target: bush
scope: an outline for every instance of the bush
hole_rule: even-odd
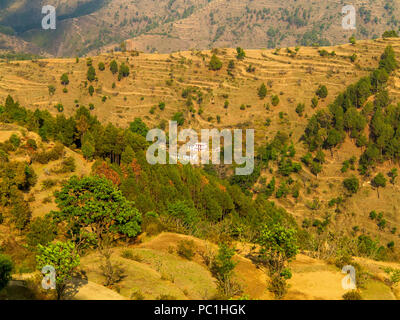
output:
[[[67,157],[62,161],[61,166],[57,171],[56,169],[56,173],[65,173],[74,172],[76,168],[75,159],[72,157]]]
[[[35,153],[32,157],[32,161],[41,163],[42,164],[46,164],[50,162],[50,161],[54,161],[60,159],[64,151],[64,147],[61,143],[57,143],[52,150],[48,151],[44,151],[37,153]]]
[[[222,67],[222,63],[220,59],[214,54],[211,58],[209,65],[209,69],[215,71],[220,70]]]
[[[11,260],[8,256],[0,254],[0,291],[7,286],[8,282],[11,280],[11,274],[13,267],[12,261]]]
[[[322,99],[326,98],[328,94],[328,91],[326,86],[324,85],[322,85],[317,89],[316,94],[316,95]]]
[[[187,259],[191,261],[195,254],[194,250],[195,246],[195,245],[193,240],[182,240],[178,242],[177,253],[182,257]]]
[[[59,112],[63,112],[64,110],[64,108],[62,104],[60,103],[58,103],[58,104],[54,106],[57,110]]]
[[[239,60],[243,60],[244,59],[246,55],[244,50],[240,47],[237,47],[236,52],[237,50],[237,56],[235,57]]]
[[[305,109],[305,104],[299,103],[296,108],[296,113],[300,116],[302,116]]]
[[[95,70],[93,66],[91,66],[88,68],[87,75],[87,79],[91,82],[95,80],[96,74]]]
[[[16,201],[11,211],[12,215],[12,220],[15,224],[16,228],[23,230],[28,224],[31,218],[32,214],[29,205],[26,201],[22,200],[17,200],[19,201]]]
[[[277,95],[273,95],[271,98],[271,102],[273,106],[277,106],[278,105],[280,101],[279,102],[279,97]]]
[[[348,178],[343,181],[343,184],[346,189],[352,193],[356,194],[359,188],[359,180],[354,176],[350,177],[352,178]]]
[[[123,250],[121,256],[126,259],[130,259],[132,260],[134,256],[132,250],[126,249],[127,250]]]
[[[61,79],[61,84],[64,85],[68,85],[69,83],[69,78],[67,73],[65,73],[61,76],[60,81]]]
[[[356,290],[351,290],[353,291],[350,291],[346,293],[342,296],[343,298],[343,300],[362,300],[361,294]]]
[[[47,190],[57,185],[57,180],[51,179],[46,179],[42,181],[42,190]]]
[[[26,236],[28,245],[32,248],[36,248],[38,244],[42,245],[46,245],[54,240],[56,236],[57,230],[55,225],[51,219],[38,217],[32,220],[29,226],[29,231]]]
[[[263,84],[259,87],[258,92],[258,96],[261,98],[259,99],[263,99],[265,98],[267,93],[267,89],[264,83],[261,83]]]
[[[110,71],[114,74],[116,74],[118,71],[118,65],[116,61],[114,60],[112,60],[110,64]]]

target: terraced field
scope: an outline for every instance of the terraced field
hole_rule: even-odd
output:
[[[310,101],[319,85],[324,84],[328,87],[329,96],[319,107],[325,106],[345,87],[368,73],[368,69],[377,66],[377,60],[385,47],[389,42],[398,50],[400,41],[360,41],[356,46],[348,45],[326,48],[329,52],[336,51],[336,57],[321,57],[318,51],[325,48],[316,48],[302,47],[293,58],[283,48],[276,54],[271,50],[246,50],[247,56],[243,62],[235,59],[235,49],[221,49],[216,53],[223,63],[223,68],[218,71],[210,71],[207,66],[212,53],[208,51],[190,51],[171,54],[141,54],[136,58],[127,53],[106,54],[93,57],[93,64],[96,68],[100,60],[106,63],[106,71],[96,70],[98,80],[92,83],[96,91],[91,97],[85,84],[87,67],[83,58],[77,64],[75,59],[50,59],[20,62],[1,62],[0,67],[0,98],[5,98],[9,93],[19,100],[21,104],[34,108],[38,107],[57,114],[54,104],[61,102],[64,106],[66,114],[72,114],[77,105],[87,105],[92,102],[95,106],[94,113],[103,121],[108,121],[125,126],[136,117],[140,116],[150,125],[157,125],[161,119],[168,119],[177,111],[189,112],[181,95],[183,88],[194,87],[203,92],[203,101],[199,104],[195,102],[193,107],[197,110],[202,109],[204,113],[187,118],[187,124],[193,127],[204,126],[228,127],[243,124],[265,131],[263,125],[266,118],[271,117],[273,125],[267,131],[274,132],[274,124],[280,112],[288,113],[289,127],[296,123],[295,131],[299,133],[303,127],[296,125],[305,123],[305,119],[299,119],[293,111],[298,103],[306,103],[305,113],[309,116],[315,111],[310,108]],[[119,63],[126,62],[131,66],[131,74],[120,82],[108,69],[109,62],[115,58]],[[279,105],[268,111],[264,107],[272,94],[277,94],[280,99]],[[257,89],[264,82],[268,86],[268,97],[264,100],[260,100],[257,95]],[[59,79],[63,73],[69,73],[68,95],[62,92],[63,87]],[[392,81],[390,91],[395,97],[400,94],[399,80],[396,76]],[[232,77],[227,74],[226,68],[230,59],[235,60],[235,65]],[[156,109],[153,115],[148,112],[161,101],[167,103],[164,111]],[[56,89],[55,95],[49,96],[48,85],[54,85]],[[349,58],[356,51],[358,56],[357,62],[352,63]],[[224,109],[224,101],[229,100],[229,107]],[[252,73],[247,70],[250,65],[256,69]],[[244,110],[239,110],[242,104],[249,106]],[[218,114],[221,118],[220,124],[215,120]],[[105,102],[100,101],[104,96],[108,97]],[[169,86],[165,81],[173,79]]]

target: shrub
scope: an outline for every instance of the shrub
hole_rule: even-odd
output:
[[[60,168],[56,170],[56,173],[65,173],[74,172],[76,168],[75,159],[72,157],[67,157],[62,161],[61,166]]]
[[[128,66],[124,63],[122,63],[120,67],[119,72],[118,79],[120,80],[125,77],[128,77],[130,73],[130,70]]]
[[[121,256],[126,259],[133,259],[134,256],[132,250],[126,249],[124,251],[123,249]]]
[[[178,242],[177,253],[182,257],[187,259],[190,260],[194,257],[195,253],[194,251],[195,245],[193,240],[182,240]]]
[[[54,85],[49,85],[48,87],[49,95],[54,95],[54,94],[56,91],[56,89]]]
[[[69,78],[67,73],[65,73],[61,76],[60,81],[61,79],[61,84],[64,85],[68,85],[69,83]]]
[[[296,113],[300,116],[302,116],[305,109],[305,104],[299,103],[296,108]]]
[[[326,98],[328,95],[328,91],[326,86],[324,85],[322,85],[317,89],[316,94],[316,95],[322,99]]]
[[[384,32],[382,36],[382,38],[389,38],[393,37],[391,38],[397,37],[395,38],[399,37],[396,31],[394,30],[388,30]]]
[[[264,83],[261,83],[263,84],[259,87],[258,92],[258,96],[261,98],[259,99],[263,99],[265,98],[267,93],[267,89]]]
[[[355,176],[351,176],[353,177],[348,178],[343,181],[343,185],[346,189],[352,193],[356,194],[359,188],[359,181]]]
[[[271,102],[273,106],[277,106],[279,103],[279,97],[277,95],[273,95],[271,98]]]
[[[8,282],[11,280],[11,274],[13,267],[12,261],[11,260],[8,256],[0,254],[0,291],[7,286]]]
[[[350,291],[346,293],[342,296],[343,298],[343,300],[362,300],[361,294],[356,290],[351,290],[353,291]]]
[[[220,70],[222,67],[222,63],[220,59],[214,54],[211,58],[209,65],[209,69],[215,71]]]
[[[116,74],[118,71],[118,65],[116,61],[114,60],[112,60],[110,64],[110,71],[114,74]]]
[[[237,50],[237,56],[235,57],[239,60],[243,60],[244,59],[246,55],[244,50],[240,47],[237,47],[236,52]]]
[[[51,179],[46,179],[42,181],[42,190],[47,190],[57,185],[57,180]]]
[[[95,80],[96,74],[95,70],[93,66],[91,66],[88,68],[87,75],[87,79],[91,82]]]
[[[57,103],[59,104],[55,105],[55,109],[56,108],[58,112],[63,112],[64,110],[64,108],[62,104],[61,103]]]
[[[57,229],[55,225],[52,220],[46,217],[42,218],[39,217],[32,220],[29,226],[29,230],[27,234],[27,241],[28,245],[32,248],[36,248],[38,244],[42,245],[46,245],[51,242],[55,239],[57,233]]]
[[[313,109],[317,107],[319,102],[318,98],[316,97],[314,97],[311,101],[311,105]]]

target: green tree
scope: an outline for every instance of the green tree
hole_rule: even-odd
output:
[[[131,164],[134,158],[135,154],[131,146],[129,145],[128,145],[123,152],[121,156],[121,161],[126,164]]]
[[[217,279],[218,280],[219,288],[223,293],[226,298],[229,298],[235,294],[234,289],[234,285],[232,281],[232,277],[234,273],[234,269],[238,262],[233,261],[233,257],[235,254],[235,250],[223,243],[219,245],[218,253],[215,258],[212,264],[211,269],[212,272]]]
[[[67,73],[63,73],[65,74],[62,74],[61,79],[61,84],[64,85],[68,85],[69,83],[69,78]]]
[[[382,36],[382,38],[395,38],[399,37],[396,31],[394,30],[388,30],[384,32]]]
[[[317,89],[316,94],[317,96],[323,99],[327,97],[328,95],[328,91],[326,86],[324,85],[322,85]]]
[[[122,63],[119,69],[119,80],[120,80],[124,77],[128,77],[130,73],[130,70],[128,66],[124,63]]]
[[[298,249],[295,229],[278,224],[272,226],[266,225],[262,228],[258,242],[261,247],[260,252],[268,267],[271,280],[270,289],[275,295],[279,299],[283,297],[287,290],[286,280],[291,278],[291,272],[287,265],[298,253]]]
[[[96,76],[96,72],[93,66],[91,66],[88,68],[87,75],[87,79],[91,82],[95,80]]]
[[[29,230],[26,236],[28,245],[32,248],[36,248],[38,244],[42,245],[46,245],[55,239],[57,233],[57,229],[55,225],[52,220],[48,217],[43,218],[39,217],[32,220],[29,226]]]
[[[144,137],[146,137],[147,133],[148,133],[149,129],[146,125],[142,120],[141,118],[137,117],[136,117],[133,122],[132,121],[129,125],[130,132],[131,131],[140,135]]]
[[[114,74],[118,73],[118,65],[116,61],[114,60],[112,60],[110,64],[110,71]]]
[[[46,266],[50,266],[54,267],[56,273],[55,277],[56,283],[57,300],[62,299],[67,285],[68,280],[72,279],[72,272],[79,266],[80,262],[80,258],[76,251],[75,246],[73,242],[57,242],[55,243],[49,244],[46,246],[38,245],[38,253],[36,257],[37,266],[38,270],[42,270]]]
[[[220,59],[214,54],[213,55],[211,58],[209,65],[210,70],[216,71],[221,69],[222,67],[222,63]]]
[[[169,216],[173,217],[179,220],[189,227],[192,227],[196,225],[199,220],[199,216],[197,210],[184,201],[179,201],[172,203],[168,204],[167,210],[166,210],[165,214]]]
[[[392,168],[390,172],[389,171],[388,175],[390,178],[390,183],[394,185],[397,177],[398,177],[398,169],[396,168]]]
[[[51,214],[56,222],[64,222],[67,226],[67,230],[72,230],[74,240],[81,241],[87,236],[94,238],[100,246],[105,235],[109,233],[122,234],[128,237],[135,237],[141,230],[141,215],[135,207],[133,202],[127,201],[120,191],[113,185],[111,181],[97,176],[91,177],[85,177],[80,179],[74,175],[65,183],[60,191],[55,192],[55,201],[59,207],[59,211],[52,211]]]
[[[267,89],[264,83],[262,83],[262,84],[258,89],[258,96],[261,98],[259,99],[264,99],[266,97],[267,93]]]
[[[237,56],[235,57],[239,60],[243,60],[244,59],[246,55],[244,50],[240,47],[237,47],[236,52],[237,50]]]
[[[378,173],[373,179],[371,182],[371,184],[377,189],[378,199],[379,197],[379,187],[383,187],[383,189],[386,185],[386,179],[382,173]]]
[[[302,116],[305,109],[305,104],[303,103],[299,103],[296,108],[296,110],[295,110],[297,114],[301,117]]]
[[[8,283],[11,279],[11,273],[13,268],[13,264],[11,260],[8,256],[1,254],[0,255],[0,291],[7,286]]]
[[[56,91],[56,89],[54,85],[49,85],[48,88],[49,94],[50,96],[54,95],[54,94]]]
[[[353,35],[351,38],[350,36],[349,42],[353,45],[357,44],[356,43],[356,39]]]
[[[280,101],[278,96],[277,95],[273,95],[271,98],[271,102],[273,106],[277,106],[278,105]]]
[[[93,96],[94,91],[95,91],[93,86],[91,85],[90,85],[88,90],[90,95]]]
[[[104,71],[105,69],[105,64],[102,62],[101,61],[98,65],[98,69],[101,71]]]
[[[15,225],[18,229],[23,230],[27,226],[30,221],[32,214],[31,210],[28,203],[22,199],[16,201],[11,211],[12,215],[12,220],[15,224]]]
[[[343,182],[344,187],[349,191],[354,194],[357,193],[357,192],[359,188],[359,180],[354,176],[353,176],[349,178],[346,178]]]

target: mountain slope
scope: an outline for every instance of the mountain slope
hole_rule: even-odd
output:
[[[132,40],[132,47],[144,52],[169,52],[194,48],[207,49],[214,47],[227,47],[266,48],[317,44],[324,45],[345,43],[354,32],[357,38],[364,39],[381,36],[383,32],[389,29],[398,29],[399,4],[392,0],[378,0],[367,2],[358,0],[353,2],[357,12],[357,30],[345,31],[342,27],[342,2],[326,0],[311,3],[306,0],[290,0],[283,2],[275,0],[244,1],[236,0],[187,0],[140,0],[133,2],[116,0],[55,1],[51,3],[57,7],[58,22],[57,30],[41,30],[41,6],[45,3],[40,0],[31,1],[19,0],[15,2],[6,1],[2,2],[3,8],[0,18],[0,32],[13,33],[50,54],[58,56],[73,56],[118,48],[121,42],[128,39]]]

